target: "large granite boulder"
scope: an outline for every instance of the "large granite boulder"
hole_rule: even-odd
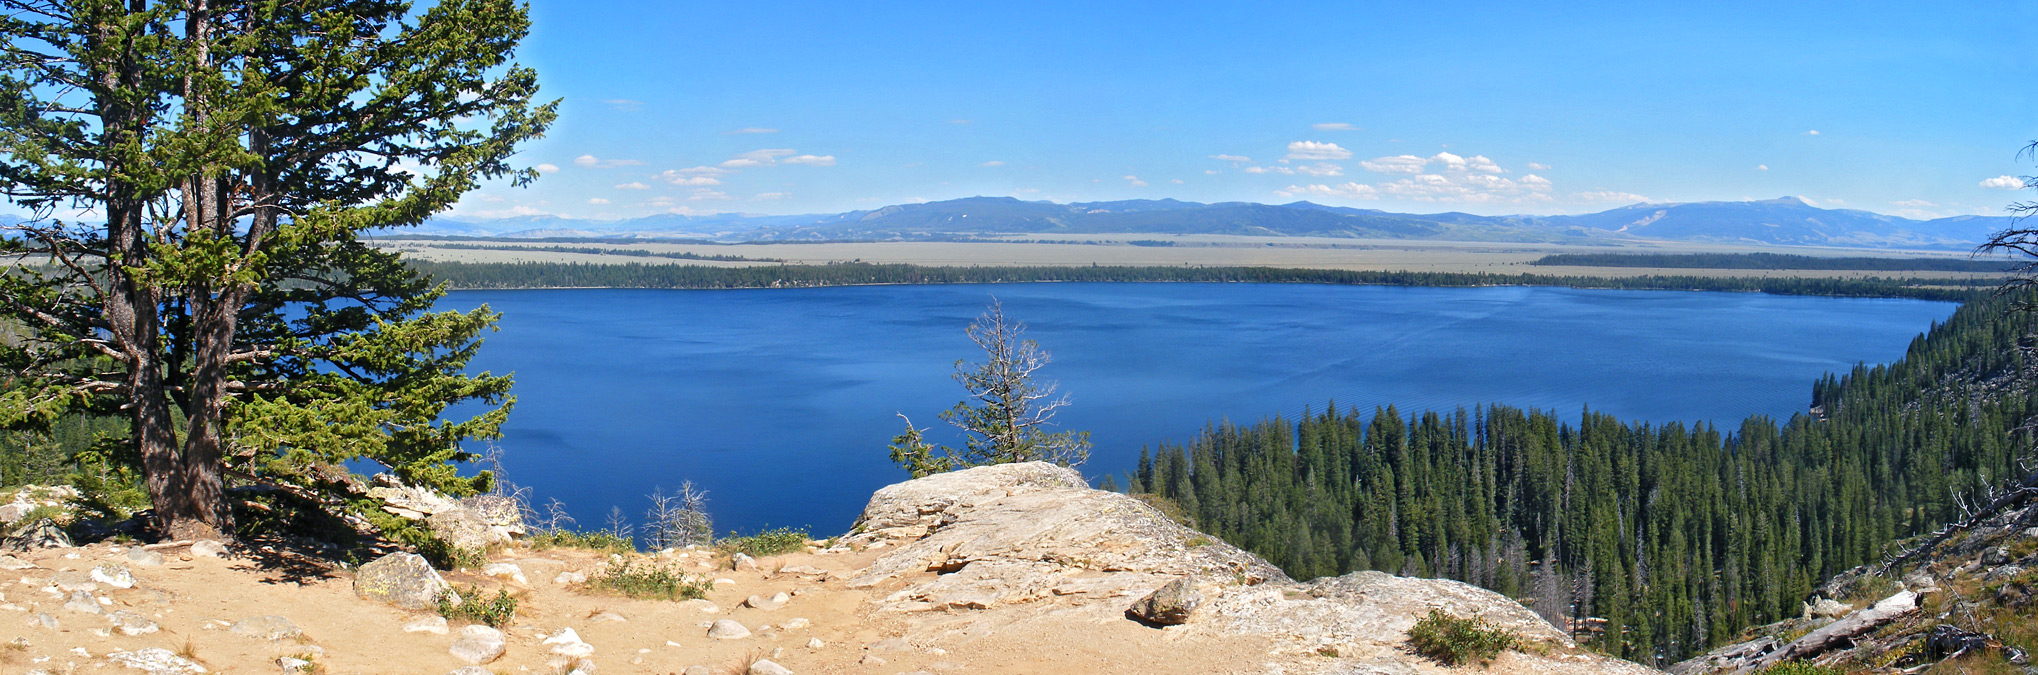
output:
[[[361,566],[356,571],[353,586],[358,597],[384,602],[407,609],[420,610],[435,607],[441,598],[450,594],[450,586],[422,556],[409,553],[393,553]]]
[[[508,537],[492,528],[474,510],[456,507],[432,515],[425,520],[435,535],[452,546],[463,549],[482,550],[494,544],[506,541]]]

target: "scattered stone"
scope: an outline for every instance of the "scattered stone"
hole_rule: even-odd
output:
[[[154,633],[159,630],[159,626],[153,621],[139,613],[131,610],[117,610],[108,616],[118,630],[125,635],[132,636]]]
[[[816,567],[802,565],[786,566],[778,571],[782,574],[788,574],[800,576],[815,577],[825,578],[831,573]]]
[[[463,549],[482,550],[491,545],[507,540],[508,536],[496,531],[473,510],[460,507],[435,512],[426,519],[434,534],[451,546]]]
[[[393,553],[361,566],[356,572],[353,587],[359,597],[386,602],[406,609],[419,610],[435,607],[440,598],[450,592],[449,586],[421,555],[406,553]]]
[[[732,585],[736,583],[735,580],[727,578],[716,578],[711,582],[715,585]]]
[[[203,673],[208,672],[204,667],[165,648],[153,647],[128,652],[116,651],[107,655],[110,660],[131,669],[141,670],[151,675],[178,675],[188,673]]]
[[[747,671],[749,675],[793,675],[793,671],[772,661],[762,659],[751,663]]]
[[[163,556],[157,552],[141,548],[132,548],[126,552],[125,557],[131,564],[141,567],[152,567],[161,566],[164,562]]]
[[[858,662],[864,665],[879,666],[885,665],[888,661],[874,654],[865,654]]]
[[[69,595],[63,607],[70,611],[87,614],[99,614],[103,612],[97,598],[87,591],[75,591]]]
[[[740,571],[757,571],[758,567],[753,557],[741,552],[733,553],[731,560],[732,569]]]
[[[581,584],[587,582],[587,577],[584,573],[569,571],[565,571],[560,573],[554,577],[553,581],[558,584]]]
[[[706,666],[700,665],[695,665],[689,667],[682,672],[682,675],[712,675],[713,671]]]
[[[691,599],[681,603],[681,606],[691,608],[701,613],[707,614],[711,614],[719,612],[719,607],[713,602],[703,599]]]
[[[97,566],[91,571],[90,575],[92,580],[117,588],[126,589],[135,587],[135,581],[132,575],[126,567],[117,564],[108,563]]]
[[[313,665],[311,661],[295,657],[287,656],[277,658],[276,663],[281,670],[286,673],[298,673],[311,672]]]
[[[577,658],[590,656],[594,651],[594,647],[582,640],[571,627],[562,629],[557,633],[543,640],[543,644],[551,645],[550,652],[558,655]]]
[[[429,616],[412,621],[402,626],[403,631],[409,633],[421,632],[442,635],[448,634],[449,630],[446,618],[441,616]]]
[[[479,666],[465,666],[449,672],[448,675],[495,675],[493,672]]]
[[[1852,611],[1852,607],[1829,598],[1821,598],[1815,603],[1808,603],[1805,608],[1804,617],[1809,618],[1842,618]]]
[[[448,652],[455,657],[472,664],[478,665],[492,662],[501,657],[505,651],[506,641],[501,632],[493,628],[480,625],[471,625],[463,628],[461,637],[453,643]]]
[[[509,579],[519,585],[528,586],[528,580],[518,565],[510,563],[490,563],[482,567],[480,571],[485,576]]]
[[[707,635],[712,638],[728,640],[749,638],[752,633],[741,624],[733,620],[723,619],[714,622]]]
[[[595,675],[598,669],[596,664],[591,659],[583,658],[574,660],[570,665],[570,668],[566,671],[565,675]]]
[[[230,632],[246,637],[265,640],[279,640],[284,638],[295,637],[302,634],[301,630],[285,617],[276,615],[265,615],[246,618],[232,625]]]
[[[811,622],[805,618],[794,618],[785,622],[782,627],[787,630],[797,630],[807,628]]]
[[[867,650],[875,652],[910,652],[915,649],[909,642],[902,638],[890,638],[869,643],[866,647]]]
[[[2027,538],[2038,538],[2038,527],[2031,527],[2023,530],[2022,535]]]
[[[1168,583],[1135,603],[1128,611],[1137,618],[1148,623],[1160,625],[1177,625],[1187,622],[1194,609],[1202,603],[1202,597],[1195,589],[1193,577],[1182,577]]]
[[[17,530],[0,543],[0,550],[17,551],[27,551],[48,548],[72,548],[74,544],[64,528],[49,518],[43,518]]]
[[[589,618],[589,623],[614,622],[626,622],[627,618],[620,614],[612,611],[603,611],[595,614]]]
[[[0,570],[21,570],[35,568],[34,564],[19,559],[12,555],[0,555]]]
[[[459,500],[459,504],[476,515],[480,520],[506,537],[524,535],[527,531],[522,519],[521,510],[516,501],[508,497],[500,495],[480,495]]]
[[[776,610],[781,608],[785,601],[780,599],[784,595],[780,594],[770,599],[766,599],[756,595],[749,596],[745,601],[745,605],[752,608],[768,611]]]
[[[226,554],[227,548],[219,541],[207,539],[201,539],[192,543],[188,550],[194,557],[219,558]]]
[[[811,649],[822,649],[826,644],[821,640],[817,638],[810,638],[806,646]]]
[[[55,630],[59,629],[60,624],[57,618],[47,613],[38,612],[29,616],[27,620],[27,624],[32,627],[40,627]]]

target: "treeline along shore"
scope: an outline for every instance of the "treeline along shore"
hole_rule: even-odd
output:
[[[1960,302],[1979,297],[1998,282],[1993,279],[1935,279],[1904,277],[1828,278],[1765,278],[1664,275],[1610,277],[1442,272],[1374,271],[1255,267],[1155,266],[935,266],[859,263],[718,267],[691,265],[602,264],[551,262],[470,263],[409,260],[411,267],[462,290],[571,288],[694,289],[794,288],[857,285],[1079,282],[1307,283],[1314,284],[1447,287],[1552,286],[1599,289],[1758,292],[1785,295],[1904,298]]]
[[[1546,255],[1529,264],[1539,266],[1602,267],[1662,269],[1847,271],[2003,273],[2017,269],[2018,263],[2000,259],[1920,258],[1912,257],[1828,257],[1771,253],[1705,253],[1683,254],[1645,253],[1566,253]]]

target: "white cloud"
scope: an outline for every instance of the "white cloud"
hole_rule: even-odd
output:
[[[790,196],[788,193],[782,192],[757,193],[752,199],[761,201],[785,199]]]
[[[1349,199],[1370,200],[1380,200],[1380,193],[1374,186],[1352,182],[1336,185],[1314,184],[1306,186],[1291,185],[1275,193],[1283,197],[1314,196]]]
[[[724,135],[768,134],[773,133],[777,133],[780,131],[776,128],[754,127],[746,127],[724,132]]]
[[[1892,201],[1889,203],[1896,206],[1914,208],[1932,207],[1939,206],[1935,203],[1920,199],[1908,199],[1906,200]],[[1828,200],[1832,202],[1838,200]]]
[[[1635,203],[1653,201],[1646,197],[1635,193],[1616,191],[1589,191],[1573,194],[1572,198],[1580,201],[1597,202],[1612,202]]]
[[[784,164],[818,166],[834,166],[836,163],[836,158],[831,155],[798,155],[782,160]]]
[[[640,110],[645,104],[641,101],[620,99],[606,99],[602,101],[613,109],[628,112],[632,112]]]
[[[717,176],[730,173],[730,170],[706,166],[698,166],[685,169],[667,170],[657,175],[659,179],[675,185],[686,186],[709,186],[722,184]]]
[[[1422,158],[1411,155],[1401,155],[1389,157],[1382,157],[1360,162],[1360,166],[1366,170],[1378,173],[1403,173],[1412,174],[1421,173],[1427,161]]]
[[[1004,166],[1006,162],[994,160],[992,161],[986,161],[978,165],[981,167],[997,167]]]
[[[1551,166],[1535,162],[1529,162],[1525,166],[1531,170],[1539,170],[1539,171],[1551,169]]]
[[[619,184],[614,186],[615,189],[632,190],[641,190],[648,189],[649,186],[641,182],[632,181],[627,183]]]
[[[1313,124],[1312,128],[1319,131],[1352,131],[1359,130],[1359,127],[1348,123],[1337,122],[1335,123],[1321,123]]]
[[[1487,173],[1468,171],[1454,171],[1444,174],[1421,174],[1378,186],[1383,193],[1411,201],[1430,202],[1484,203],[1526,203],[1551,201],[1549,182],[1542,179],[1517,181]]]
[[[710,188],[696,188],[688,198],[693,201],[704,200],[725,200],[730,198],[727,194]]]
[[[1756,166],[1754,170],[1761,171],[1768,171],[1769,167],[1765,164]]]
[[[727,168],[744,168],[774,165],[778,158],[796,154],[794,149],[760,149],[739,154],[729,160],[722,162],[719,166]]]
[[[1814,130],[1808,130],[1805,135],[1813,136],[1817,136],[1821,135],[1818,130],[1812,129]]]
[[[1216,170],[1205,170],[1205,175],[1217,175],[1221,173],[1220,171]]]
[[[1482,155],[1475,155],[1465,159],[1468,170],[1494,174],[1505,173],[1505,170],[1500,167],[1494,162],[1488,158]]]
[[[1534,174],[1526,174],[1518,181],[1524,185],[1537,185],[1546,187],[1552,185],[1549,180]]]
[[[1288,144],[1288,159],[1313,160],[1339,160],[1348,159],[1353,155],[1350,151],[1335,144],[1312,141],[1297,141]]]
[[[586,168],[614,168],[618,167],[642,165],[643,161],[631,159],[600,159],[590,154],[575,158],[574,165]]]
[[[551,173],[558,173],[561,169],[556,165],[547,163],[536,164],[533,168],[542,173],[550,174]]]
[[[1243,169],[1244,173],[1257,174],[1275,173],[1287,175],[1292,175],[1296,172],[1292,168],[1280,166],[1267,167],[1257,166],[1250,166]]]
[[[1171,179],[1171,182],[1178,185],[1185,184],[1185,181],[1178,179]]]
[[[1125,180],[1132,186],[1137,187],[1147,187],[1149,184],[1134,175],[1127,175],[1122,177]]]
[[[1996,177],[1983,180],[1979,183],[1980,187],[1993,189],[2010,190],[2020,189],[2025,187],[2025,182],[2021,179],[2007,175],[2001,175]]]
[[[1210,155],[1211,159],[1235,163],[1243,163],[1252,161],[1249,157],[1225,154]]]
[[[608,199],[596,197],[597,198],[591,198],[587,200],[589,204],[598,205],[604,205],[612,203]]]
[[[1318,163],[1311,165],[1307,165],[1296,167],[1296,171],[1305,175],[1327,177],[1344,175],[1341,167],[1337,165],[1328,163]]]

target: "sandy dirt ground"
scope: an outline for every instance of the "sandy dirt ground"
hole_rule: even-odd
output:
[[[811,553],[762,558],[758,570],[734,571],[707,552],[663,555],[660,560],[724,582],[715,584],[709,612],[696,602],[638,600],[595,594],[553,580],[560,572],[592,569],[604,556],[584,551],[511,548],[493,557],[522,568],[527,585],[460,572],[446,575],[456,587],[505,588],[521,599],[517,619],[506,628],[507,653],[483,667],[494,673],[561,673],[571,666],[540,640],[569,627],[591,646],[600,674],[683,673],[698,665],[711,673],[743,673],[756,659],[767,658],[797,673],[1147,673],[1193,663],[1196,672],[1226,673],[1269,672],[1267,647],[1245,638],[1182,640],[1130,621],[1101,623],[1050,621],[914,644],[899,640],[915,622],[939,617],[875,612],[865,592],[846,589],[838,575],[822,581],[772,571],[801,564],[841,574],[867,564],[878,552]],[[137,585],[129,590],[102,585],[92,594],[105,600],[100,615],[65,607],[66,597],[46,588],[58,572],[127,561],[120,546],[100,545],[16,554],[36,567],[0,573],[0,673],[140,673],[113,663],[108,654],[157,647],[188,655],[214,673],[277,673],[279,657],[305,657],[327,674],[444,674],[469,665],[447,651],[461,631],[457,621],[449,634],[404,631],[405,624],[435,613],[412,612],[355,597],[348,573],[280,556],[209,558],[166,550],[166,565],[130,568]],[[303,634],[271,641],[231,631],[237,621],[267,615],[284,616]],[[111,628],[107,615],[120,609],[138,612],[160,625],[156,632],[131,637]],[[715,619],[734,619],[754,633],[747,639],[724,640],[707,637],[708,627]],[[791,602],[773,611],[742,606],[747,596],[791,593]],[[58,620],[54,630],[34,621],[40,613]]]

